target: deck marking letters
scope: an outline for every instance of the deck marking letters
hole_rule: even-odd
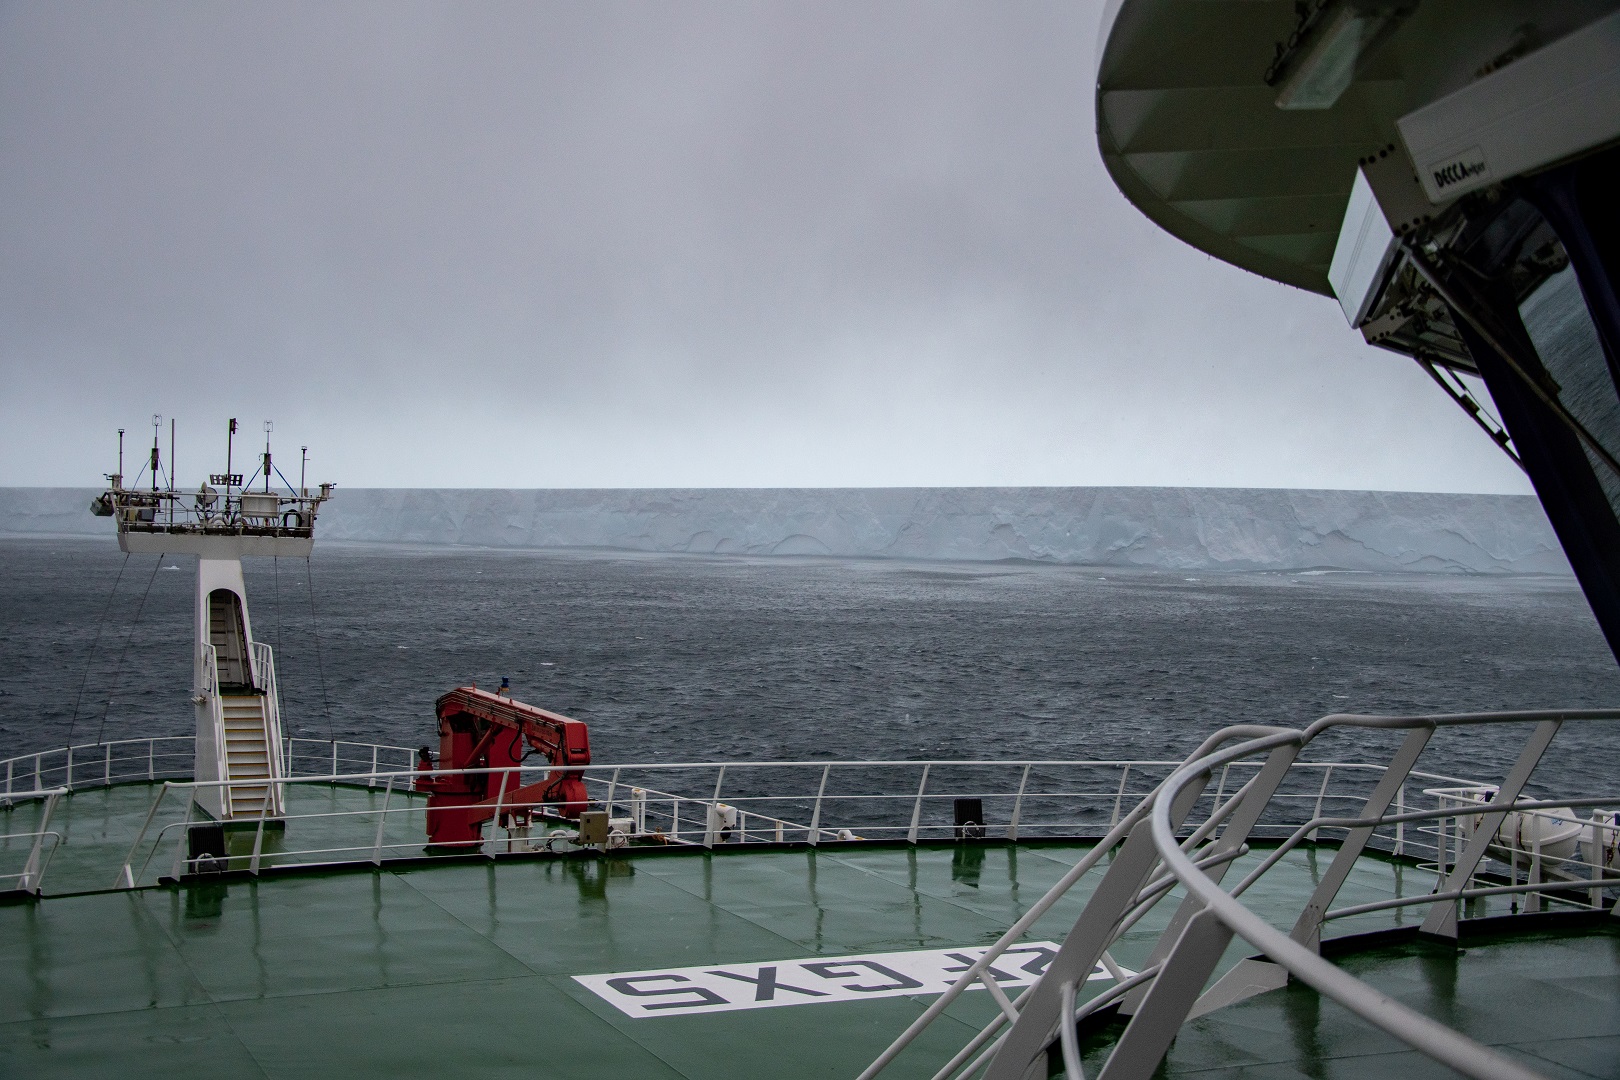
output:
[[[634,972],[573,976],[580,984],[630,1017],[643,1018],[906,996],[930,996],[943,992],[987,950],[983,948],[957,948],[750,963],[655,969]],[[1007,949],[987,971],[1000,986],[1026,987],[1042,974],[1059,949],[1054,942],[1034,942]],[[1112,981],[1100,964],[1087,979]],[[984,989],[981,982],[969,989]]]

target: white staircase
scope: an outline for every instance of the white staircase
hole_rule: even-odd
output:
[[[217,590],[208,597],[209,644],[214,648],[217,667],[217,679],[224,687],[247,686],[252,682],[245,655],[247,641],[240,602],[233,594],[224,590]]]
[[[229,806],[225,807],[227,820],[244,818],[255,819],[264,814],[271,776],[270,745],[266,735],[265,696],[261,694],[221,695],[219,700],[223,715],[224,757],[228,779],[234,782],[228,789]]]

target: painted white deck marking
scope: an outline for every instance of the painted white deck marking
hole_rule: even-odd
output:
[[[726,964],[575,976],[576,981],[632,1018],[642,1018],[908,996],[925,996],[941,993],[987,950],[982,947],[821,957],[742,964]],[[1056,943],[1042,941],[1011,947],[991,966],[992,975],[1002,987],[1015,988],[1030,985],[1045,969],[1059,948]],[[1099,965],[1087,980],[1110,980],[1108,973]],[[971,989],[983,990],[982,982]]]

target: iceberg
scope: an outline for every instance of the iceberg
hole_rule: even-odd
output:
[[[1024,560],[1062,564],[1141,567],[1180,571],[1331,569],[1335,570],[1569,574],[1568,562],[1537,500],[1530,496],[1326,490],[1105,487],[1045,488],[595,489],[341,489],[320,514],[321,541],[511,549],[575,548],[649,552],[967,561]],[[112,523],[88,511],[95,490],[75,488],[0,488],[0,536],[112,535]]]

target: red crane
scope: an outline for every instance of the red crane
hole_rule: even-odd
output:
[[[415,790],[428,793],[427,829],[430,846],[469,846],[483,843],[482,826],[499,812],[502,823],[526,824],[542,805],[558,810],[566,818],[577,818],[589,801],[580,769],[591,760],[585,723],[473,687],[460,687],[441,696],[436,702],[440,747],[437,766],[428,747],[419,752]],[[525,747],[544,756],[555,767],[539,782],[523,786],[518,767],[526,756]],[[487,769],[501,770],[508,765],[512,770],[470,774],[431,775],[434,770]]]

